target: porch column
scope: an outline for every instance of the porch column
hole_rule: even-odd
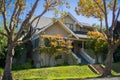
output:
[[[84,49],[84,41],[82,41],[82,49]]]
[[[76,31],[76,21],[73,25],[73,30]]]

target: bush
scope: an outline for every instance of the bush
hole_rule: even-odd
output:
[[[32,67],[31,63],[27,62],[23,64],[13,64],[13,68],[11,69],[15,70],[28,69],[32,68]]]

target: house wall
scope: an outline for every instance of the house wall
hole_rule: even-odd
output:
[[[61,34],[62,37],[68,37],[69,34],[71,34],[66,31],[64,30],[66,29],[62,29],[64,28],[59,25],[61,23],[55,23],[55,24],[45,30],[44,33],[47,35],[54,35],[52,36],[59,34]]]
[[[65,23],[72,24],[73,24],[73,31],[76,31],[76,23],[69,15],[64,18],[65,19]]]
[[[75,22],[73,19],[68,16],[67,16],[64,18],[66,23],[69,23],[74,24]]]
[[[71,64],[77,64],[77,60],[70,54],[72,53],[67,54],[65,53],[61,53],[57,54],[63,56],[59,59],[54,58],[57,57],[53,55],[52,57],[49,57],[49,53],[40,53],[39,51],[35,51],[35,53],[33,55],[33,59],[34,67],[38,67],[36,68],[40,67],[49,66],[61,65],[64,65],[64,63]]]

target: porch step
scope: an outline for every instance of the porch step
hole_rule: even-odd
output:
[[[104,69],[101,65],[97,64],[92,64],[88,66],[96,73],[102,75],[104,73]]]
[[[89,62],[85,59],[78,53],[79,54],[75,54],[81,59],[81,64],[89,64]]]

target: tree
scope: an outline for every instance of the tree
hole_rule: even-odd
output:
[[[88,48],[89,48],[93,50],[96,57],[96,63],[100,63],[98,61],[98,58],[99,54],[104,53],[104,51],[107,47],[107,43],[105,39],[105,37],[102,33],[98,32],[89,31],[87,34],[89,38],[88,43],[87,42]]]
[[[99,15],[99,13],[103,15],[103,17],[105,20],[105,31],[106,29],[105,33],[103,33],[105,36],[106,40],[108,44],[108,51],[107,55],[105,68],[104,71],[103,76],[111,75],[112,62],[113,54],[117,48],[120,44],[120,34],[117,40],[115,38],[114,40],[113,33],[113,32],[115,28],[120,12],[120,6],[118,6],[118,0],[109,0],[111,1],[103,0],[80,0],[78,4],[78,8],[77,11],[78,13],[82,13],[82,15],[87,16],[93,16],[95,13],[95,15]],[[111,21],[112,23],[110,27],[112,28],[109,29],[108,21],[110,21],[108,18],[108,11],[111,11],[112,13],[112,17],[111,15],[112,21]],[[87,14],[91,13],[89,12],[92,12],[92,15],[87,15]]]
[[[71,43],[71,41],[69,40],[66,41],[66,40],[62,38],[62,36],[58,34],[58,35],[55,36],[45,35],[40,38],[42,38],[41,43],[44,43],[44,45],[41,45],[40,48],[40,53],[43,53],[41,52],[46,53],[49,55],[49,64],[50,66],[50,61],[52,56],[55,55],[53,56],[57,56],[60,52],[68,54],[70,49],[72,48]]]
[[[37,29],[37,27],[36,29],[38,22],[36,25],[34,28],[35,28],[33,32],[31,33],[31,37],[27,38],[29,39],[24,39],[24,36],[28,35],[27,34],[31,29],[31,25],[35,20],[39,21],[41,17],[42,16],[48,11],[53,10],[59,5],[67,4],[66,3],[66,1],[60,0],[45,0],[43,4],[44,8],[44,10],[38,14],[35,18],[31,20],[32,15],[33,16],[36,9],[38,5],[40,0],[35,0],[35,1],[31,7],[29,8],[26,7],[26,3],[28,3],[24,0],[0,0],[0,14],[3,16],[0,16],[0,20],[1,18],[4,24],[4,29],[6,32],[7,33],[0,31],[0,35],[1,34],[7,37],[7,49],[6,62],[3,75],[2,80],[13,80],[12,75],[11,68],[12,70],[12,61],[14,54],[14,49],[16,45],[20,43],[24,43],[31,39],[32,38],[34,34]],[[28,9],[30,11],[25,11]],[[24,16],[26,17],[23,17]]]

